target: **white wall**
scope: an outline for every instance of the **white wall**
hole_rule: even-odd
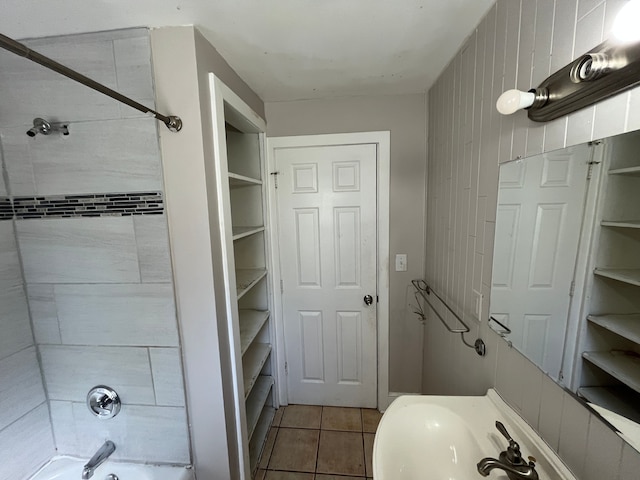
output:
[[[494,334],[486,325],[491,280],[499,163],[520,156],[528,156],[640,128],[640,88],[546,124],[530,122],[523,112],[504,118],[495,111],[495,101],[502,91],[512,88],[527,90],[608,36],[613,18],[624,2],[620,0],[498,0],[429,92],[429,143],[427,213],[426,278],[447,296],[466,319],[474,316],[474,289],[484,293],[483,324],[474,323],[468,341],[480,336],[487,342],[488,355],[482,359],[462,344],[457,335],[448,334],[438,322],[429,322],[425,332],[423,392],[444,394],[481,394],[493,386],[543,437],[559,454],[580,479],[636,479],[640,468],[640,454],[625,444],[571,396],[555,384],[530,362]]]
[[[265,114],[262,102],[229,66],[214,48],[192,27],[169,27],[152,30],[152,47],[158,109],[182,117],[184,124],[181,132],[173,133],[161,128],[160,134],[167,200],[167,207],[179,322],[184,351],[185,377],[194,462],[198,480],[238,478],[243,465],[238,457],[233,393],[222,269],[222,256],[215,190],[213,143],[209,91],[208,74],[212,71],[259,114]]]
[[[139,198],[142,191],[155,193],[149,198],[162,198],[162,173],[155,120],[57,74],[6,51],[0,55],[0,93],[5,100],[0,115],[0,136],[5,161],[8,192],[13,200],[32,204],[34,218],[17,217],[8,225],[14,224],[33,328],[41,363],[57,453],[91,457],[107,438],[116,442],[117,449],[112,458],[151,462],[190,463],[190,457],[179,345],[168,244],[166,217],[161,214],[103,215],[87,210],[65,219],[53,214],[52,204],[36,212],[35,199],[57,202],[56,207],[75,202],[92,202],[95,194],[110,194],[114,197]],[[154,97],[149,36],[147,29],[132,30],[32,40],[27,45],[153,108]],[[86,409],[87,391],[101,383],[115,388],[124,403],[120,414],[112,420],[99,420]],[[70,122],[70,136],[57,135],[28,137],[25,133],[35,117]],[[81,200],[69,200],[65,195],[89,195]],[[19,370],[11,375],[14,381],[22,374]],[[16,461],[1,463],[3,469]]]
[[[411,308],[407,306],[408,300],[413,303],[413,296],[407,297],[407,288],[411,286],[411,279],[422,278],[424,257],[424,183],[426,148],[426,97],[422,94],[369,97],[365,96],[318,100],[266,103],[267,133],[269,137],[390,130],[391,135],[390,194],[390,270],[389,287],[390,293],[389,330],[389,391],[402,392],[420,392],[421,383],[422,328]],[[394,257],[396,253],[406,253],[408,257],[408,272],[394,272]]]

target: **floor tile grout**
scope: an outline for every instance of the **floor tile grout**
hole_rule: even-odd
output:
[[[276,430],[271,451],[265,466],[262,470],[265,472],[265,480],[269,471],[274,472],[285,472],[310,475],[315,479],[319,475],[325,475],[337,477],[366,479],[369,472],[367,472],[367,459],[365,439],[365,433],[372,434],[376,432],[365,432],[364,409],[359,408],[359,414],[360,426],[359,430],[336,430],[323,428],[323,420],[325,416],[325,406],[320,406],[320,424],[319,428],[311,428],[292,425],[285,427],[281,426],[285,411],[287,407],[285,406],[277,426],[272,424],[271,428],[275,428]],[[318,472],[318,468],[320,457],[320,441],[323,431],[339,434],[348,434],[352,433],[359,434],[362,448],[362,459],[364,470],[364,474],[343,474]],[[276,448],[276,444],[282,428],[286,429],[315,430],[317,434],[317,439],[315,465],[313,472],[297,470],[283,470],[273,468],[272,461]],[[342,407],[345,408],[353,408],[351,407]]]

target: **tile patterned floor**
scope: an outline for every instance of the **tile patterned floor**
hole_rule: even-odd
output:
[[[255,480],[358,480],[371,479],[373,474],[371,465],[374,435],[382,414],[375,410],[368,409],[298,405],[290,405],[277,410],[256,475]]]

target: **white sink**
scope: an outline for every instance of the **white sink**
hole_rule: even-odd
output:
[[[557,456],[518,415],[492,389],[484,396],[469,397],[449,396],[402,396],[396,399],[383,415],[375,437],[373,456],[373,468],[374,480],[462,480],[483,478],[477,471],[477,463],[484,457],[497,458],[501,451],[506,449],[508,442],[495,428],[496,419],[502,422],[512,436],[520,445],[523,457],[533,456],[536,460],[536,469],[541,480],[576,480]],[[505,471],[494,469],[488,478],[493,479],[508,480]]]

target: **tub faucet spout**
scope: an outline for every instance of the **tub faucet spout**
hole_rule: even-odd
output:
[[[111,441],[107,440],[93,456],[84,466],[82,473],[82,480],[88,480],[93,476],[95,469],[101,465],[116,449],[115,444]]]

